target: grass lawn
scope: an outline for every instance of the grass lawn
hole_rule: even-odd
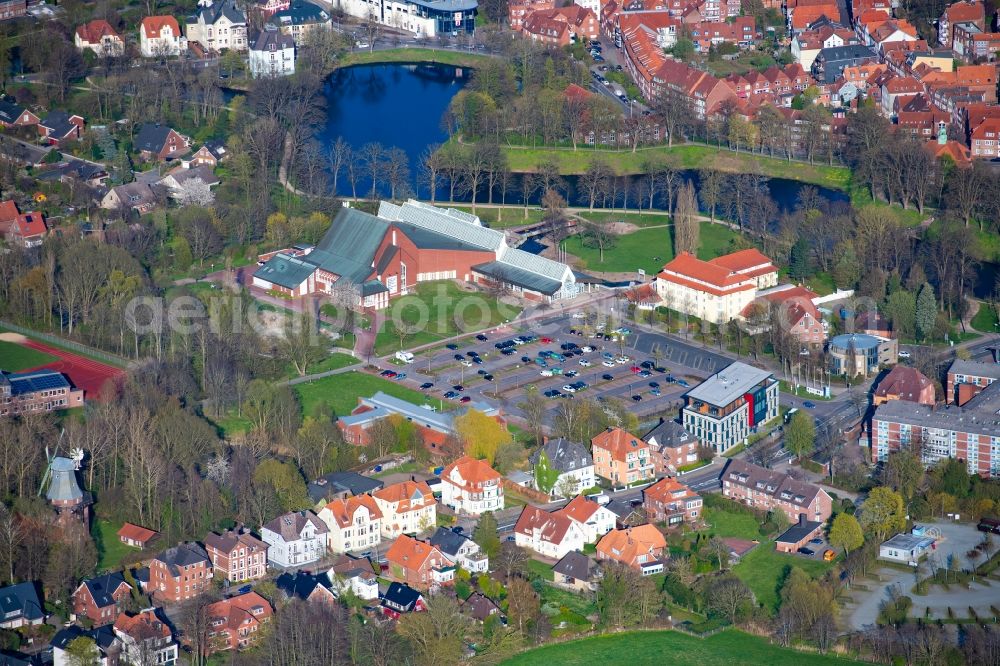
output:
[[[706,523],[711,526],[710,533],[722,537],[731,537],[750,540],[760,539],[758,519],[753,515],[733,512],[713,507],[706,507],[704,511],[704,518]]]
[[[540,561],[533,559],[528,559],[526,566],[527,571],[532,574],[535,574],[547,581],[554,581],[554,576],[552,566]]]
[[[545,213],[543,209],[529,206],[526,219],[523,207],[501,208],[497,206],[492,207],[487,204],[477,204],[475,215],[480,217],[482,222],[492,228],[501,229],[539,222]],[[436,205],[472,213],[471,205],[460,205],[437,202]]]
[[[973,329],[984,333],[997,332],[998,319],[996,309],[984,302],[980,304],[979,310],[970,322]]]
[[[417,287],[417,292],[394,300],[386,312],[387,321],[382,326],[376,338],[375,353],[381,356],[400,350],[400,339],[392,322],[399,321],[404,327],[416,330],[404,338],[402,348],[427,344],[462,333],[491,327],[515,318],[521,311],[519,307],[500,302],[484,293],[463,291],[454,282],[448,280],[419,283]]]
[[[570,253],[580,258],[585,269],[608,272],[633,272],[641,268],[649,274],[655,274],[674,256],[671,229],[657,226],[641,229],[618,237],[615,246],[605,250],[603,263],[599,249],[584,245],[581,235],[570,236],[565,242],[564,247]],[[699,257],[706,260],[728,253],[732,242],[739,234],[725,225],[702,222],[700,226],[700,240]],[[604,213],[605,220],[611,221],[622,219],[620,215]],[[666,216],[648,215],[647,219],[660,219],[662,224]],[[597,214],[584,213],[586,217],[597,218]]]
[[[420,405],[428,402],[428,398],[423,394],[398,383],[365,373],[353,371],[296,385],[294,389],[297,394],[304,414],[309,414],[313,412],[317,404],[324,403],[328,405],[335,415],[347,415],[357,406],[359,397],[367,397],[378,391],[382,391],[389,395]]]
[[[324,359],[306,368],[308,374],[314,374],[342,368],[362,363],[351,355],[337,352],[330,354]],[[287,377],[293,378],[298,376],[293,366],[289,365],[287,369]]]
[[[59,359],[43,352],[12,342],[0,341],[0,369],[12,372],[17,372],[47,364]]]
[[[639,230],[629,234],[618,236],[614,246],[604,251],[603,263],[599,249],[584,245],[583,239],[579,234],[567,238],[564,244],[566,251],[580,258],[583,268],[595,271],[612,272],[634,272],[641,268],[648,274],[654,274],[660,270],[664,264],[672,258],[673,253],[670,229],[663,228]]]
[[[121,566],[120,562],[124,556],[137,551],[121,542],[117,534],[121,526],[106,520],[95,520],[91,529],[99,558],[97,567],[99,571],[118,570]]]
[[[770,612],[775,611],[778,604],[778,588],[788,568],[794,565],[815,578],[832,568],[833,563],[797,555],[775,552],[773,540],[763,541],[733,568],[733,572],[751,588],[759,602]]]
[[[648,212],[644,213],[634,212],[621,212],[602,210],[596,210],[592,212],[588,211],[577,212],[576,215],[591,221],[598,222],[626,222],[640,227],[661,226],[670,224],[671,220],[669,216],[660,212]]]
[[[492,56],[435,49],[426,49],[410,47],[375,51],[357,51],[345,55],[337,64],[337,68],[363,64],[400,63],[414,63],[427,62],[474,68],[489,60]]]
[[[553,147],[537,148],[505,147],[512,172],[534,172],[542,161],[555,160],[560,166],[561,174],[584,174],[594,154],[600,154],[619,175],[642,173],[647,160],[664,158],[672,167],[682,169],[710,168],[729,173],[745,173],[755,170],[766,176],[790,179],[835,189],[846,189],[850,181],[850,170],[845,167],[813,164],[733,151],[702,144],[684,144],[671,147],[657,146],[640,149],[636,151],[581,148],[575,151],[571,148]]]
[[[541,593],[541,600],[543,604],[554,604],[561,608],[564,607],[570,611],[584,617],[596,613],[596,605],[595,600],[592,596],[574,592],[555,587],[551,585],[545,585]]]
[[[804,653],[770,644],[766,639],[730,629],[703,639],[672,631],[630,632],[592,637],[530,650],[504,662],[505,666],[549,666],[553,664],[568,666],[599,664],[607,665],[650,666],[664,664],[683,666],[729,666],[733,664],[767,664],[771,666],[797,666],[804,664],[820,666],[861,663],[832,656]]]

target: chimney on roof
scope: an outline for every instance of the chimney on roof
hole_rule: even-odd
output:
[[[799,517],[799,521],[798,523],[800,527],[805,527],[807,521],[806,516],[806,514],[800,512]]]

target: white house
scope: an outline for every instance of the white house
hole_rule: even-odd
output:
[[[140,28],[140,51],[142,56],[150,58],[155,57],[178,56],[187,50],[187,40],[182,34],[177,20],[172,16],[152,16],[143,18]]]
[[[485,462],[464,455],[444,468],[441,475],[442,502],[457,512],[473,515],[480,515],[488,511],[496,511],[504,507],[504,494],[501,475],[494,470]]]
[[[242,52],[248,50],[247,21],[245,14],[235,5],[234,0],[199,0],[196,14],[187,18],[186,28],[188,42],[197,42],[208,51],[217,52],[226,49]]]
[[[546,557],[561,559],[569,552],[582,549],[585,543],[585,536],[578,523],[559,513],[550,513],[531,505],[525,505],[514,529],[516,546],[528,548]]]
[[[123,39],[106,20],[97,19],[76,28],[73,42],[78,50],[90,50],[100,57],[124,55],[125,44]]]
[[[348,590],[358,597],[365,600],[373,600],[378,598],[379,594],[377,577],[366,559],[353,560],[345,556],[326,573],[331,585],[331,590],[337,596]]]
[[[560,438],[547,440],[544,445],[529,457],[535,473],[536,487],[542,481],[546,487],[537,489],[547,492],[553,497],[570,497],[596,485],[593,457],[583,444]],[[546,485],[554,480],[550,488]],[[551,478],[558,471],[558,476]]]
[[[382,514],[381,529],[383,538],[394,538],[403,533],[414,534],[427,530],[436,525],[436,509],[437,503],[429,486],[423,481],[406,481],[390,485],[373,492],[372,497]]]
[[[429,543],[439,549],[446,558],[454,565],[460,566],[468,572],[479,573],[489,571],[489,559],[487,555],[481,552],[480,546],[474,541],[461,533],[461,528],[448,529],[440,526],[435,533],[429,538]]]
[[[268,22],[277,27],[281,33],[292,37],[297,45],[301,46],[308,38],[309,33],[315,30],[328,30],[332,28],[332,19],[330,14],[317,4],[303,0],[293,0],[288,8],[277,12],[270,17]]]
[[[178,660],[178,643],[174,641],[170,627],[157,616],[155,609],[149,608],[134,616],[130,616],[124,613],[120,614],[113,626],[114,635],[122,643],[121,662],[135,666],[144,666],[149,663],[159,666],[173,666]]]
[[[250,74],[255,78],[286,76],[294,74],[296,56],[294,39],[289,35],[281,33],[273,24],[265,24],[263,29],[250,45],[248,61]]]
[[[261,539],[269,545],[268,562],[279,567],[286,567],[306,565],[319,560],[326,554],[329,531],[328,526],[311,511],[299,511],[282,515],[265,524],[261,529]]]
[[[935,539],[930,537],[917,536],[912,534],[897,534],[880,545],[879,558],[914,566],[924,555],[934,547]]]
[[[555,512],[568,518],[574,522],[584,534],[585,543],[595,543],[603,536],[615,528],[617,519],[617,515],[606,507],[599,504],[595,501],[588,499],[583,495],[579,495],[562,508]]]
[[[328,547],[334,552],[343,553],[374,548],[381,542],[381,527],[383,516],[375,501],[369,495],[360,495],[342,499],[335,499],[320,510],[318,517],[329,529]]]

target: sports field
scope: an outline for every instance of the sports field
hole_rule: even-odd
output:
[[[74,386],[84,390],[85,399],[102,398],[101,393],[107,382],[120,382],[125,376],[124,370],[37,341],[16,333],[5,332],[0,334],[0,369],[20,372],[39,369],[49,369],[65,374]]]

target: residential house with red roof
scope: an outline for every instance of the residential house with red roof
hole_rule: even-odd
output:
[[[381,535],[387,539],[394,538],[400,534],[414,534],[425,531],[436,525],[437,517],[436,509],[437,503],[429,486],[425,481],[409,480],[387,486],[372,492],[372,497],[381,512]]]
[[[683,523],[693,524],[699,522],[702,506],[702,498],[687,486],[671,477],[666,477],[643,490],[643,505],[648,518],[651,522],[664,524],[669,527],[674,527]]]
[[[113,632],[122,645],[121,661],[128,664],[155,664],[159,666],[171,666],[178,661],[178,645],[173,636],[169,626],[157,616],[156,610],[151,608],[133,616],[123,613],[114,621]]]
[[[385,554],[389,575],[396,580],[418,589],[436,588],[453,581],[455,568],[447,557],[437,547],[406,535],[400,535]]]
[[[901,400],[928,405],[934,405],[936,401],[935,396],[935,389],[933,383],[917,369],[902,365],[896,365],[878,384],[873,393],[872,402],[875,407],[891,400]]]
[[[735,98],[732,89],[721,80],[707,73],[690,67],[684,63],[673,60],[665,60],[652,74],[652,88],[655,94],[662,92],[679,95],[687,100],[695,117],[699,119],[704,119],[715,114],[724,102]]]
[[[73,42],[78,50],[89,50],[101,57],[122,56],[125,50],[125,42],[121,35],[104,19],[95,19],[76,28]]]
[[[268,601],[258,593],[253,591],[227,598],[210,605],[204,610],[208,625],[208,654],[229,650],[240,650],[254,645],[259,638],[261,629],[273,617],[273,609]]]
[[[790,50],[797,63],[806,70],[810,70],[819,52],[825,48],[830,48],[860,43],[852,30],[824,22],[823,27],[815,28],[811,25],[809,29],[799,32],[792,40]]]
[[[590,10],[575,4],[559,8],[532,10],[525,16],[520,31],[527,37],[545,44],[557,46],[565,46],[585,40],[597,39],[600,35],[600,25],[596,14]]]
[[[162,16],[152,16],[143,18],[140,25],[140,52],[143,57],[150,58],[161,58],[171,56],[178,56],[187,50],[187,42],[176,19],[172,16],[166,15]]]
[[[615,485],[625,485],[644,480],[652,480],[654,473],[654,466],[651,460],[649,445],[641,439],[615,426],[600,433],[592,439],[592,453],[594,461],[594,470],[596,475],[609,481]]]
[[[126,522],[117,533],[120,541],[129,546],[142,549],[146,547],[158,534],[156,531]]]
[[[0,234],[9,245],[16,245],[28,249],[41,246],[49,231],[42,213],[31,211],[24,213],[19,213],[11,219],[0,219]]]
[[[757,290],[777,286],[777,269],[766,256],[755,249],[746,249],[706,261],[684,251],[664,266],[656,278],[656,289],[663,305],[677,311],[686,313],[716,324],[723,323],[742,316],[744,309],[757,297]]]
[[[383,515],[376,502],[370,495],[357,495],[344,499],[334,499],[319,511],[318,517],[329,529],[329,548],[336,553],[342,553],[372,549],[381,542],[383,532],[382,527]]]
[[[723,495],[757,509],[765,511],[779,510],[785,513],[791,523],[797,523],[800,515],[805,515],[807,520],[825,522],[832,515],[832,500],[829,494],[817,485],[795,479],[786,474],[772,470],[738,459],[731,459],[727,464],[722,475]]]
[[[596,552],[598,560],[614,561],[638,570],[644,575],[650,575],[661,573],[665,567],[662,558],[666,543],[664,536],[654,525],[648,523],[621,530],[613,530],[603,537],[597,545]]]
[[[800,286],[785,286],[773,289],[760,294],[756,300],[745,308],[742,314],[744,319],[752,320],[751,325],[757,330],[764,330],[770,327],[775,313],[779,317],[783,328],[805,346],[822,344],[827,338],[829,326],[823,319],[813,300],[819,297],[810,290]]]
[[[460,513],[479,515],[488,511],[496,511],[504,507],[504,493],[501,475],[491,468],[487,462],[466,456],[462,457],[446,466],[441,474],[442,503]]]
[[[937,24],[939,45],[952,49],[953,43],[953,29],[956,24],[963,23],[970,23],[977,26],[981,32],[986,30],[986,15],[984,2],[978,0],[972,1],[961,0],[948,6],[939,19]]]
[[[538,1],[516,2],[510,2],[508,5],[508,20],[512,31],[519,32],[523,29],[525,20],[528,15],[535,11],[541,11],[554,9],[555,3],[551,0],[536,0]]]
[[[689,32],[697,53],[708,53],[712,46],[718,46],[724,43],[733,44],[741,48],[750,48],[761,35],[756,28],[755,19],[751,16],[742,16],[726,21],[704,21],[689,26]]]
[[[656,475],[661,476],[676,476],[682,467],[698,462],[700,444],[699,440],[676,421],[661,418],[658,424],[642,437],[649,444]]]
[[[976,159],[989,159],[1000,158],[1000,118],[988,118],[972,130],[970,138],[971,150],[971,156]]]
[[[605,506],[583,495],[578,495],[560,509],[555,512],[568,518],[576,524],[583,533],[585,543],[595,543],[601,537],[616,526],[617,516]]]
[[[576,522],[560,512],[549,513],[533,505],[525,505],[514,527],[515,542],[517,546],[530,549],[546,557],[560,559],[569,552],[582,549],[586,542],[584,533]]]
[[[268,545],[242,528],[222,532],[221,534],[209,533],[204,540],[205,549],[212,563],[215,575],[231,582],[238,582],[263,578],[267,572]]]

